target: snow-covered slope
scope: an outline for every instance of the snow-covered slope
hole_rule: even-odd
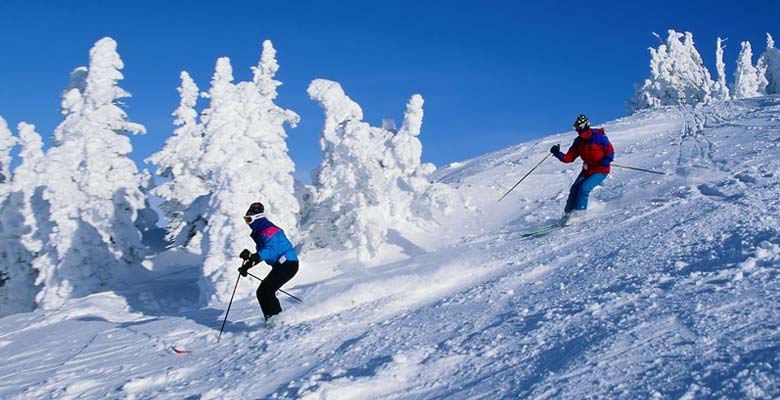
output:
[[[264,328],[256,301],[247,295],[257,285],[244,278],[221,341],[216,340],[225,309],[188,309],[198,298],[196,271],[181,254],[165,253],[152,260],[155,271],[126,293],[106,292],[67,302],[60,310],[12,315],[0,320],[0,398],[102,398],[217,399],[271,398],[338,399],[426,398],[443,399],[549,398],[774,398],[780,395],[780,307],[778,211],[780,188],[780,97],[768,97],[697,108],[674,108],[637,114],[605,125],[617,151],[616,163],[674,173],[664,176],[614,168],[610,178],[592,194],[592,209],[586,220],[540,238],[524,238],[521,234],[559,218],[567,191],[580,165],[548,160],[500,204],[497,199],[556,143],[568,144],[574,136],[567,132],[442,168],[437,178],[454,186],[467,202],[435,232],[391,236],[397,252],[385,256],[392,262],[365,268],[335,269],[324,251],[302,259],[302,271],[286,288],[306,301],[299,305],[280,294],[285,310],[281,327]],[[176,355],[171,347],[193,350],[189,355]]]

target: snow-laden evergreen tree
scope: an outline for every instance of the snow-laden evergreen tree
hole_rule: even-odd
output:
[[[238,93],[244,106],[243,113],[246,118],[245,136],[252,154],[246,161],[247,165],[243,167],[232,165],[232,167],[244,170],[248,169],[249,173],[244,182],[239,184],[238,190],[246,190],[249,197],[261,195],[261,201],[265,204],[267,212],[288,234],[294,236],[298,223],[300,211],[299,203],[295,196],[295,185],[293,175],[296,166],[288,154],[286,126],[296,127],[301,118],[295,112],[278,107],[273,101],[277,96],[276,88],[282,84],[274,78],[279,67],[271,41],[267,40],[263,42],[263,50],[259,64],[253,68],[253,82],[242,82],[237,85]]]
[[[766,81],[765,94],[771,95],[780,93],[780,51],[775,46],[774,40],[771,35],[767,32],[767,48],[758,60],[758,70],[764,72],[764,76]]]
[[[723,55],[725,46],[723,44],[723,40],[718,36],[716,46],[716,62],[717,80],[713,86],[712,94],[714,98],[723,101],[730,100],[730,95],[726,81],[725,64],[723,60]]]
[[[33,272],[29,265],[29,256],[25,254],[24,248],[21,243],[21,237],[24,227],[23,222],[24,218],[19,207],[20,197],[12,191],[12,184],[10,166],[12,160],[11,152],[17,143],[17,138],[13,136],[5,120],[0,116],[0,317],[13,313],[32,310],[34,303],[24,296],[23,289],[25,282],[26,272]],[[23,268],[26,261],[28,265],[28,269]]]
[[[385,175],[385,167],[382,163],[387,142],[390,138],[389,132],[373,127],[362,121],[363,113],[359,105],[349,98],[338,83],[318,78],[309,85],[308,92],[312,99],[319,102],[325,112],[325,121],[320,141],[323,159],[314,177],[315,193],[314,197],[315,211],[306,218],[310,232],[309,239],[314,246],[354,249],[359,259],[365,261],[375,256],[385,240],[390,222],[387,217],[387,201],[383,201],[390,177]]]
[[[314,176],[314,192],[311,210],[304,216],[310,244],[315,247],[334,247],[354,250],[359,261],[365,262],[376,256],[385,242],[389,228],[409,223],[422,227],[432,222],[433,216],[450,212],[456,200],[454,192],[445,185],[429,183],[428,176],[435,168],[430,164],[421,164],[422,145],[418,138],[421,129],[423,113],[423,98],[415,94],[408,103],[403,125],[397,134],[362,121],[363,115],[361,107],[349,98],[338,83],[318,78],[309,85],[308,92],[312,99],[318,101],[325,111],[325,121],[320,142],[324,159]]]
[[[195,199],[208,193],[208,183],[199,165],[203,140],[203,128],[198,121],[198,114],[195,108],[200,93],[198,87],[186,71],[180,73],[181,85],[178,89],[180,96],[180,104],[173,114],[175,118],[174,123],[177,127],[170,138],[166,142],[162,150],[151,156],[146,160],[156,166],[158,175],[170,179],[153,189],[152,193],[164,199],[160,207],[164,212],[168,222],[168,235],[170,240],[181,239],[176,243],[183,245],[190,239],[189,234],[182,235],[182,231],[186,227],[187,222],[184,217],[185,210],[192,204]]]
[[[35,284],[37,273],[32,264],[35,257],[40,251],[43,244],[37,228],[37,220],[42,217],[32,205],[34,193],[41,180],[40,169],[43,159],[42,142],[33,125],[22,122],[18,126],[21,164],[15,168],[11,185],[11,191],[0,205],[0,316],[18,312],[32,311],[35,307],[35,297],[39,289]]]
[[[752,49],[750,43],[746,41],[741,43],[741,50],[739,54],[736,68],[734,85],[732,89],[732,94],[735,99],[755,97],[763,95],[767,82],[763,72],[752,64]]]
[[[88,69],[78,68],[71,76],[71,83],[62,98],[64,120],[54,131],[54,145],[46,154],[44,172],[46,183],[43,198],[47,203],[52,226],[41,255],[34,261],[39,271],[37,283],[43,286],[35,301],[44,308],[58,307],[66,298],[87,295],[113,284],[132,267],[139,264],[144,254],[140,233],[134,224],[138,210],[145,206],[144,196],[140,189],[143,177],[138,171],[134,162],[126,156],[133,150],[127,134],[146,133],[142,125],[126,121],[126,114],[118,105],[119,99],[129,97],[128,93],[116,85],[122,78],[123,63],[116,50],[116,42],[110,38],[102,38],[90,51],[90,62]]]
[[[693,42],[693,36],[690,32],[680,33],[669,29],[666,44],[659,45],[658,49],[650,48],[651,58],[651,75],[637,91],[629,103],[630,112],[648,108],[655,108],[668,105],[704,103],[711,100],[711,90],[714,84],[708,70],[704,67],[702,59]]]
[[[31,195],[35,188],[43,183],[41,174],[44,162],[43,142],[41,137],[36,131],[35,125],[21,122],[18,126],[20,150],[19,155],[21,162],[15,169],[13,175],[13,189],[24,191]]]
[[[15,193],[20,193],[23,199],[21,208],[27,233],[22,238],[22,244],[33,254],[37,255],[42,250],[44,238],[40,236],[40,232],[38,228],[39,222],[44,219],[48,219],[48,215],[41,214],[36,202],[40,202],[41,195],[45,181],[43,174],[43,170],[45,159],[43,151],[43,142],[40,135],[36,131],[34,125],[22,122],[18,125],[20,149],[19,156],[22,162],[14,169],[12,188]]]
[[[231,293],[238,253],[244,248],[253,249],[255,245],[249,236],[249,230],[242,217],[251,202],[260,201],[265,205],[267,216],[294,238],[298,222],[299,204],[294,194],[294,165],[287,152],[285,124],[295,128],[299,120],[298,114],[274,104],[280,82],[273,79],[279,67],[276,58],[276,52],[270,41],[265,41],[259,65],[253,69],[254,77],[252,81],[233,84],[232,69],[227,58],[219,59],[209,94],[210,104],[203,117],[204,130],[203,155],[200,160],[200,166],[209,178],[210,185],[208,199],[195,203],[192,209],[200,208],[200,218],[205,224],[202,245],[204,260],[204,277],[200,282],[202,302],[227,301]]]
[[[429,227],[439,217],[445,216],[452,212],[458,200],[456,193],[447,184],[437,183],[431,183],[429,176],[435,171],[435,166],[430,163],[422,163],[422,144],[419,138],[422,126],[424,101],[421,95],[415,94],[409,100],[404,116],[404,120],[401,128],[389,141],[384,164],[396,166],[395,170],[397,177],[391,188],[396,194],[391,204],[394,219],[405,219],[421,227]]]
[[[22,238],[30,231],[24,223],[23,206],[24,200],[22,192],[9,192],[0,203],[0,317],[14,313],[30,311],[35,308],[35,281],[36,273],[32,266],[33,254],[22,244]]]
[[[241,123],[240,105],[237,100],[237,92],[233,80],[232,68],[229,58],[223,57],[217,60],[209,91],[201,95],[209,100],[209,106],[201,112],[201,138],[193,175],[201,177],[206,193],[193,199],[190,205],[184,211],[181,231],[175,240],[176,245],[185,247],[194,252],[205,255],[209,252],[208,243],[203,242],[204,232],[207,228],[210,197],[219,182],[214,179],[212,167],[219,163],[219,150],[210,143],[220,141],[221,132],[234,132],[240,129]],[[208,155],[208,161],[213,164],[205,164],[208,151],[215,151],[216,154]],[[208,287],[204,287],[205,291],[212,292]]]

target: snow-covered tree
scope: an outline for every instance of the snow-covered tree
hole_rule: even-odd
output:
[[[381,209],[388,202],[383,202],[384,192],[389,185],[382,162],[387,141],[391,138],[389,133],[379,128],[373,128],[363,121],[363,112],[359,105],[349,98],[338,83],[318,78],[309,85],[308,92],[312,99],[319,102],[325,112],[325,121],[320,141],[323,159],[314,177],[316,191],[314,201],[315,211],[307,217],[307,224],[310,231],[309,239],[315,246],[324,247],[332,246],[356,250],[359,259],[367,260],[375,256],[385,240],[389,223],[386,210]]]
[[[775,46],[774,40],[771,35],[767,32],[767,47],[766,49],[759,59],[758,64],[759,71],[763,71],[766,83],[765,93],[771,95],[776,94],[780,94],[780,51]]]
[[[412,96],[407,106],[403,125],[397,133],[381,128],[373,127],[362,121],[363,115],[360,106],[349,98],[338,83],[318,78],[310,84],[308,91],[311,98],[319,102],[325,111],[325,121],[320,142],[324,159],[314,177],[315,189],[311,208],[304,217],[310,244],[316,247],[331,247],[353,249],[359,261],[367,261],[376,256],[386,240],[388,228],[408,223],[419,226],[426,226],[434,222],[435,216],[450,213],[456,200],[455,192],[444,184],[431,184],[428,177],[435,169],[434,165],[421,163],[422,145],[418,137],[421,130],[423,114],[423,98],[419,95]]]
[[[277,96],[276,88],[282,83],[274,79],[279,67],[276,58],[276,51],[269,40],[263,42],[263,52],[258,66],[252,68],[254,74],[253,81],[239,83],[237,87],[244,106],[244,114],[246,118],[246,137],[254,155],[247,160],[248,164],[261,164],[259,168],[250,169],[251,173],[243,184],[249,192],[260,196],[266,206],[268,215],[285,228],[288,234],[295,234],[300,212],[299,204],[294,194],[295,186],[293,175],[296,166],[288,154],[285,125],[296,127],[301,118],[295,112],[283,109],[272,102]]]
[[[684,104],[695,104],[710,101],[713,84],[709,71],[704,67],[702,59],[693,42],[693,36],[690,32],[680,33],[669,29],[666,44],[659,45],[658,49],[650,48],[651,58],[651,75],[637,91],[629,104],[630,111],[669,105]]]
[[[40,135],[36,131],[34,125],[22,122],[18,125],[20,148],[19,156],[22,162],[14,169],[12,189],[21,194],[24,200],[21,208],[24,219],[24,224],[27,228],[27,232],[22,239],[23,245],[33,254],[39,254],[44,244],[38,226],[41,220],[48,219],[48,215],[42,214],[34,202],[39,201],[45,182],[43,171],[45,160],[43,149],[43,142]]]
[[[25,224],[25,218],[23,214],[24,204],[24,197],[22,192],[12,192],[7,194],[0,204],[0,317],[13,313],[30,311],[35,308],[35,283],[36,272],[32,266],[33,255],[24,245],[22,241],[24,236],[29,233],[29,229]]]
[[[144,255],[140,233],[134,224],[138,210],[145,206],[144,196],[140,189],[143,177],[138,171],[134,162],[126,156],[133,150],[127,134],[145,133],[143,125],[126,121],[126,113],[118,106],[118,100],[131,95],[116,85],[122,77],[123,62],[116,51],[116,42],[110,38],[102,38],[90,51],[90,67],[76,69],[71,76],[71,83],[63,96],[63,113],[65,118],[54,131],[54,146],[47,152],[44,170],[46,182],[43,198],[47,203],[52,227],[41,256],[35,262],[40,272],[37,283],[43,286],[36,300],[43,308],[57,307],[63,300],[92,293],[111,284],[131,267],[139,264]]]
[[[276,58],[276,52],[270,41],[264,41],[260,63],[254,69],[253,81],[233,84],[232,69],[227,58],[219,59],[209,94],[210,104],[203,117],[204,131],[203,154],[199,162],[210,183],[207,208],[202,201],[191,208],[201,208],[201,214],[194,219],[205,224],[202,246],[204,257],[204,276],[201,283],[201,301],[226,301],[231,294],[236,256],[244,248],[253,248],[253,243],[242,217],[250,203],[260,200],[265,206],[268,217],[291,235],[295,235],[300,205],[294,194],[294,165],[287,152],[285,124],[295,128],[299,120],[298,114],[274,104],[280,82],[273,79],[279,67]]]
[[[233,82],[232,68],[229,58],[223,57],[217,60],[209,91],[201,95],[209,100],[209,105],[201,114],[201,138],[193,175],[201,177],[206,193],[193,199],[191,203],[184,212],[181,231],[176,239],[176,244],[205,255],[209,252],[208,243],[203,243],[203,237],[208,221],[210,195],[219,183],[214,177],[212,167],[219,162],[219,150],[210,143],[214,141],[219,142],[221,131],[234,132],[239,130],[241,125],[240,105],[237,100],[236,88]],[[207,151],[212,151],[216,153],[210,156],[206,165]],[[203,290],[210,291],[205,286]]]
[[[11,150],[16,144],[16,138],[14,138],[5,120],[0,116],[0,200],[3,196],[10,188],[10,165],[12,160],[11,155]]]
[[[12,190],[0,205],[0,316],[12,313],[29,311],[35,308],[35,298],[38,288],[35,284],[37,272],[32,265],[33,260],[42,248],[42,241],[38,233],[37,218],[41,218],[31,204],[34,192],[40,181],[39,168],[43,159],[42,142],[33,125],[22,122],[18,126],[21,149],[19,155],[23,162],[15,169],[11,186]]]
[[[28,311],[34,308],[34,301],[24,294],[25,282],[32,270],[29,266],[30,257],[21,243],[24,227],[24,218],[20,209],[21,196],[17,193],[12,192],[12,185],[10,171],[10,165],[12,160],[11,151],[18,141],[12,134],[5,120],[0,116],[0,317],[17,312]]]
[[[157,166],[157,174],[170,179],[155,188],[151,192],[165,200],[159,207],[164,211],[168,224],[169,239],[174,240],[183,236],[185,240],[180,240],[177,244],[183,244],[190,238],[187,234],[181,235],[188,222],[184,218],[185,211],[193,202],[197,198],[208,193],[208,185],[199,165],[203,140],[203,128],[197,121],[198,114],[195,108],[199,94],[198,87],[186,71],[180,73],[181,85],[178,89],[180,96],[180,105],[173,113],[175,117],[174,123],[177,127],[170,138],[166,142],[162,150],[148,158],[147,161]]]
[[[37,133],[34,125],[22,122],[18,126],[20,150],[19,155],[21,159],[21,163],[15,168],[13,176],[13,186],[14,190],[21,190],[30,193],[36,187],[42,183],[42,179],[41,175],[44,162],[43,143],[41,136]]]
[[[752,65],[752,49],[750,43],[746,41],[741,43],[741,50],[739,54],[735,75],[734,85],[732,89],[732,94],[734,98],[747,98],[761,96],[766,88],[766,79],[761,70]]]
[[[431,183],[429,177],[435,170],[434,164],[421,162],[422,152],[422,144],[419,138],[422,126],[424,100],[421,95],[415,94],[409,99],[401,128],[387,143],[386,158],[382,161],[386,165],[394,165],[395,179],[391,189],[395,194],[390,209],[393,213],[393,220],[406,220],[420,227],[427,227],[436,221],[437,217],[444,216],[452,212],[457,201],[457,194],[447,185],[439,183]]]
[[[421,167],[422,144],[418,138],[421,132],[423,116],[424,114],[423,107],[424,101],[421,95],[415,94],[410,99],[407,105],[402,126],[400,130],[390,140],[389,154],[397,166],[399,171],[402,176],[410,176],[419,171]],[[431,164],[426,164],[425,169],[434,166]]]
[[[724,47],[722,39],[718,36],[716,46],[716,60],[717,80],[713,86],[712,94],[714,98],[723,101],[730,99],[730,93],[726,81],[725,64],[723,60]]]

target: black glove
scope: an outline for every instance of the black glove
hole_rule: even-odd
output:
[[[249,267],[250,269],[252,265],[252,264],[248,262],[244,262],[241,267],[239,267],[238,271],[242,277],[246,277],[248,274]]]
[[[252,253],[248,250],[247,249],[243,249],[240,254],[239,257],[244,260],[248,260],[250,257]]]
[[[557,155],[560,151],[560,144],[555,144],[557,145],[552,146],[550,150],[550,151],[553,155]]]
[[[258,253],[254,253],[250,255],[247,261],[247,262],[253,266],[260,263],[260,257]]]

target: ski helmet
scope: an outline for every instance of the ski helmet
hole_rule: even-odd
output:
[[[578,131],[588,129],[590,126],[589,122],[587,118],[584,114],[580,114],[574,123],[574,129]]]
[[[250,205],[250,206],[245,215],[248,216],[264,213],[264,205],[260,202],[255,202]]]
[[[256,219],[260,218],[264,216],[264,205],[260,202],[253,202],[250,206],[246,212],[244,218],[245,222],[250,223]]]

